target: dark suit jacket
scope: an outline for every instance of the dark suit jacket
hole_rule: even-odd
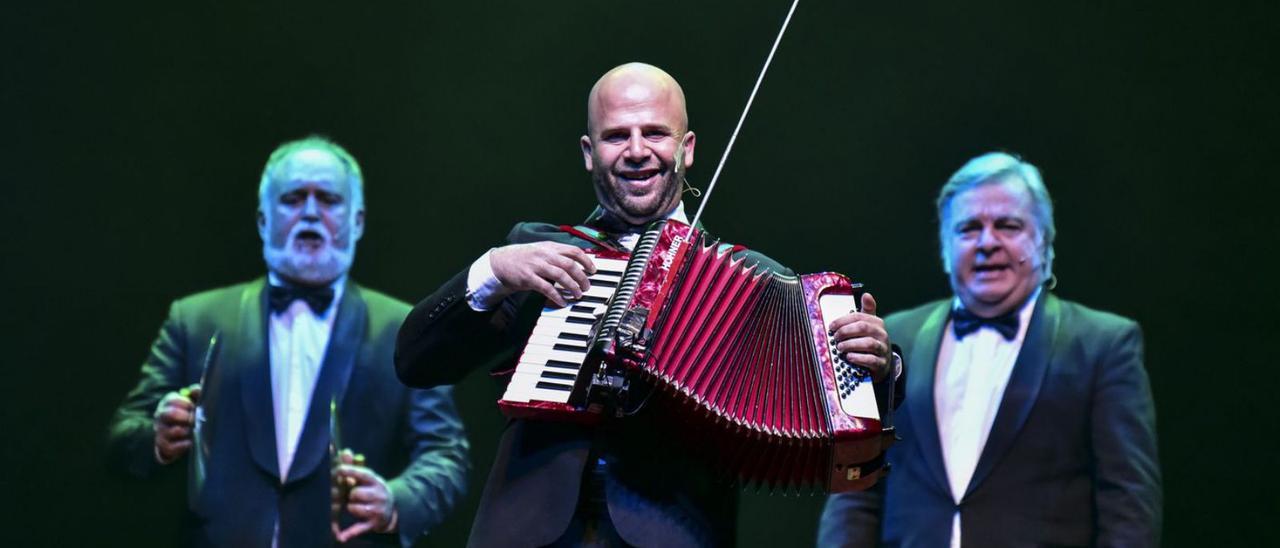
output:
[[[280,546],[319,546],[331,543],[330,520],[329,403],[336,399],[342,445],[365,455],[367,464],[388,480],[399,516],[399,535],[363,535],[360,542],[396,542],[407,545],[441,521],[465,490],[468,446],[448,388],[408,390],[391,374],[393,340],[409,307],[404,303],[349,282],[337,307],[337,315],[289,475],[282,483],[278,470],[267,333],[265,280],[259,280],[204,292],[175,301],[142,369],[139,384],[128,394],[110,424],[108,442],[113,464],[136,476],[148,476],[165,467],[155,461],[152,416],[163,394],[199,381],[211,334],[218,332],[220,342],[212,377],[205,380],[206,439],[210,439],[206,485],[192,497],[190,537],[194,544],[220,546],[269,546],[278,518]],[[167,468],[186,469],[190,454]]]
[[[516,420],[508,422],[471,533],[471,546],[543,546],[560,538],[572,518],[589,452],[607,461],[605,486],[609,515],[623,540],[638,546],[676,546],[725,545],[734,543],[737,489],[712,480],[716,475],[684,451],[661,424],[650,405],[636,415],[598,429],[562,423]],[[545,299],[533,293],[517,294],[489,313],[474,312],[465,301],[467,271],[463,270],[413,309],[400,332],[395,365],[402,381],[413,386],[436,386],[457,383],[469,372],[484,365],[508,368],[523,347]],[[561,231],[554,225],[526,222],[513,227],[507,243],[554,241],[584,248],[596,247],[593,243]],[[764,256],[744,251],[750,261],[783,272],[790,272]]]
[[[1161,492],[1153,402],[1144,366],[1141,330],[1134,321],[1057,298],[1044,290],[1038,302],[974,475],[957,509],[961,512],[962,546],[1152,546],[1158,544],[1161,515]],[[951,496],[939,442],[933,392],[937,354],[949,316],[950,300],[931,303],[887,318],[887,326],[901,344],[914,371],[907,385],[908,400],[895,419],[902,440],[888,451],[893,473],[875,490],[831,496],[824,511],[819,538],[821,546],[892,546],[947,547],[957,505]]]

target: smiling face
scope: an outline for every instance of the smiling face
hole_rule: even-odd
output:
[[[580,139],[586,169],[591,172],[598,201],[607,210],[632,225],[642,225],[668,215],[680,201],[681,173],[693,164],[695,135],[688,131],[683,94],[676,82],[662,70],[647,65],[631,64],[609,71],[594,87],[588,101],[588,134]]]
[[[363,233],[364,211],[353,198],[353,190],[347,170],[337,157],[325,150],[303,149],[290,154],[278,164],[259,206],[258,220],[259,232],[264,244],[264,258],[270,270],[291,283],[313,286],[328,284],[348,271],[354,258],[355,244]]]
[[[1025,184],[1014,175],[998,181],[983,184],[956,195],[951,201],[943,221],[944,225],[943,252],[952,287],[966,308],[982,317],[996,317],[1020,307],[1042,281],[1044,260],[1043,238],[1035,222],[1032,197]]]

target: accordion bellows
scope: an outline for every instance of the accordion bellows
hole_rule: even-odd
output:
[[[627,260],[604,253],[596,258],[600,285],[612,291],[604,304],[599,293],[564,309],[546,308],[500,405],[509,416],[593,422],[607,406],[592,400],[610,386],[608,371],[624,372],[658,392],[647,405],[659,405],[685,443],[710,459],[714,468],[741,481],[785,490],[813,488],[836,492],[868,488],[879,478],[881,458],[893,433],[884,427],[878,403],[867,372],[838,358],[826,329],[831,321],[855,308],[861,289],[839,273],[786,276],[733,257],[740,247],[706,240],[698,229],[669,220],[646,231]],[[571,318],[577,307],[579,326],[591,317],[591,328],[572,327],[560,334],[559,317]]]

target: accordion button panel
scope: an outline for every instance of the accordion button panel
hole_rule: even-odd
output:
[[[879,414],[871,379],[866,370],[848,363],[834,347],[835,338],[827,338],[827,345],[832,358],[842,412],[852,416],[879,420]],[[829,329],[834,320],[856,309],[856,300],[854,295],[825,293],[819,297],[823,320]]]
[[[607,301],[614,292],[625,268],[625,261],[594,257],[598,272],[590,277],[591,287],[581,299],[573,301],[564,308],[545,307],[540,315],[514,373],[503,396],[503,400],[514,402],[543,401],[557,403],[568,403],[579,370],[586,358],[589,335],[596,318],[604,312]]]

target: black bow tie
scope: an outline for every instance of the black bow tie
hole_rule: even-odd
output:
[[[294,300],[303,300],[317,316],[324,315],[334,298],[334,289],[329,286],[314,287],[282,286],[270,285],[268,293],[269,307],[273,313],[281,312],[288,308]]]
[[[958,307],[952,310],[952,324],[956,338],[961,339],[983,327],[989,327],[1000,333],[1005,340],[1014,340],[1019,328],[1019,318],[1017,309],[1004,315],[993,318],[985,318],[979,317],[963,307]]]

